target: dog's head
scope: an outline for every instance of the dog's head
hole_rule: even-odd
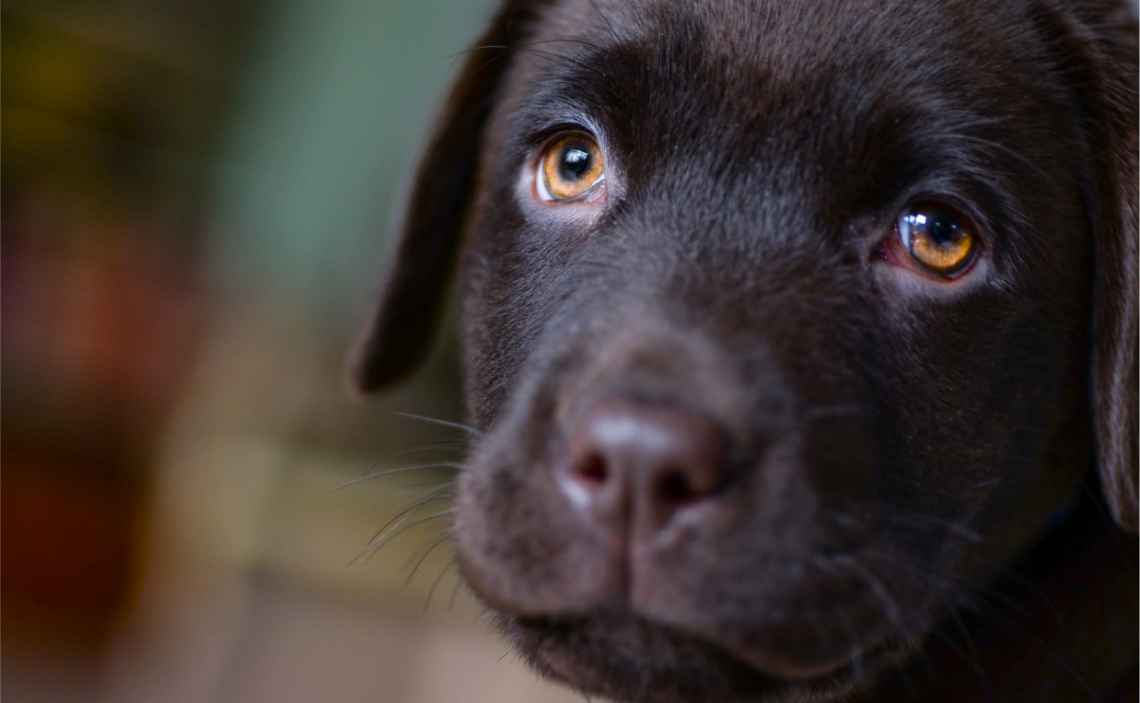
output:
[[[713,700],[804,691],[832,695],[912,649],[968,593],[1043,531],[1050,518],[1092,480],[1123,529],[1137,528],[1137,199],[1134,29],[1109,9],[1082,2],[1080,12],[1052,2],[622,2],[552,0],[508,3],[468,59],[417,174],[378,314],[357,359],[357,381],[368,390],[405,375],[420,358],[453,265],[458,260],[468,403],[482,438],[460,480],[455,531],[463,573],[534,667],[581,689],[623,699]]]

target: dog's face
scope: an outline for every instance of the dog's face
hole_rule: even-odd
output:
[[[1038,3],[662,2],[561,1],[507,6],[469,65],[421,172],[376,338],[423,336],[423,311],[392,312],[426,291],[422,266],[408,274],[412,258],[443,269],[466,216],[460,287],[469,406],[483,434],[460,481],[455,532],[463,572],[475,591],[502,615],[503,629],[535,667],[582,690],[625,700],[771,700],[802,695],[837,696],[908,653],[998,567],[1027,545],[1081,488],[1097,453],[1117,516],[1131,528],[1135,519],[1135,154],[1135,93],[1097,97],[1120,87],[1089,69],[1109,51],[1080,34],[1083,19]],[[412,356],[406,347],[387,354],[374,338],[364,352],[361,382],[374,386]]]

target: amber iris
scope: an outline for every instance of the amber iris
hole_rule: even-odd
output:
[[[966,271],[974,260],[978,244],[978,238],[973,225],[967,217],[952,207],[936,203],[919,203],[909,208],[900,216],[897,225],[901,242],[912,259],[922,268],[945,277],[953,277]]]
[[[574,133],[556,139],[547,146],[542,153],[539,164],[540,192],[546,200],[571,200],[584,196],[603,179],[605,168],[604,157],[597,143],[587,135]]]

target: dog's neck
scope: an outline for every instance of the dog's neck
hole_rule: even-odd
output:
[[[1088,501],[1076,507],[1030,554],[1014,575],[1004,576],[985,599],[986,611],[962,615],[931,637],[924,651],[904,668],[891,674],[873,690],[858,696],[857,703],[916,700],[926,703],[1020,700],[1042,702],[1095,701],[1118,703],[1137,701],[1138,656],[1137,625],[1138,540],[1118,530],[1097,506]]]

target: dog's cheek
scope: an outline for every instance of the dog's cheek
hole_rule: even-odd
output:
[[[925,310],[910,319],[913,332],[892,361],[896,369],[894,382],[882,386],[888,420],[883,423],[883,445],[896,472],[896,485],[910,524],[901,525],[900,538],[921,547],[956,577],[982,578],[1040,530],[1051,511],[1073,492],[1083,466],[1081,456],[1089,446],[1087,438],[1067,432],[1068,450],[1054,439],[1079,404],[1072,384],[1043,383],[1041,379],[1072,378],[1081,355],[1066,346],[1066,333],[1055,320],[1043,318],[1032,303],[992,294],[961,303],[960,307]],[[916,519],[931,525],[928,529],[915,528]]]

